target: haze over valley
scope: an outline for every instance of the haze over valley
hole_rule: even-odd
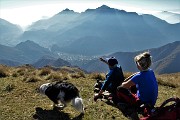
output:
[[[153,65],[152,67],[158,74],[179,72],[180,67],[178,63],[180,60],[179,56],[180,52],[180,23],[171,24],[151,14],[139,14],[135,12],[129,12],[115,8],[112,8],[106,5],[102,5],[94,9],[87,9],[83,12],[79,13],[69,9],[68,8],[61,11],[48,19],[41,19],[31,24],[24,32],[21,27],[11,23],[5,19],[0,19],[0,57],[0,63],[12,66],[16,66],[24,64],[30,64],[36,67],[42,67],[47,65],[51,65],[57,67],[65,65],[66,66],[77,66],[89,72],[94,72],[96,71],[103,72],[107,71],[107,67],[97,61],[100,56],[106,57],[115,56],[119,61],[124,70],[132,72],[137,71],[132,58],[137,54],[144,51],[150,51],[153,56]],[[178,18],[180,14],[173,14],[175,21],[175,16]]]

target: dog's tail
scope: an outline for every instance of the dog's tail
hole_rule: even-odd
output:
[[[72,104],[74,108],[82,113],[84,113],[84,107],[82,98],[78,97],[77,97],[72,100]]]

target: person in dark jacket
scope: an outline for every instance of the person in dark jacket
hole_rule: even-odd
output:
[[[94,96],[94,100],[96,101],[101,95],[102,97],[102,95],[105,90],[109,92],[110,92],[110,93],[112,97],[113,102],[116,103],[117,99],[116,101],[116,94],[118,85],[122,83],[124,81],[124,77],[121,66],[118,66],[118,62],[116,58],[114,57],[110,57],[112,58],[108,58],[105,60],[102,58],[100,58],[101,61],[105,63],[109,66],[109,71],[107,75],[106,74],[106,78],[102,85],[98,94]]]

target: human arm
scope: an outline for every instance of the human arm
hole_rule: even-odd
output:
[[[112,82],[115,78],[113,77],[115,77],[114,72],[114,70],[110,70],[108,74],[107,73],[106,78],[101,88],[101,90],[106,91],[104,90],[108,90],[107,89]]]
[[[127,89],[128,89],[132,86],[136,85],[135,84],[133,81],[129,80],[124,82],[123,82],[121,86],[119,86]]]
[[[123,88],[130,89],[131,87],[136,85],[139,78],[139,72],[133,74],[132,75],[125,79],[123,83],[118,87],[118,89]],[[136,81],[136,82],[135,83],[135,81]]]
[[[108,66],[108,62],[101,57],[100,59],[99,57],[100,61],[101,61],[107,64]]]
[[[101,89],[98,94],[97,93],[94,97],[94,101],[95,101],[101,96],[102,96],[103,93],[107,88],[113,79],[112,71],[110,71],[107,75],[106,80],[105,80],[103,85],[102,85]]]
[[[133,74],[126,78],[124,81],[128,81],[130,79],[135,75],[139,73],[140,72],[137,72]]]
[[[109,78],[108,80],[109,76],[108,76],[104,82],[103,86],[102,86],[100,91],[99,92],[99,93],[94,95],[94,101],[98,101],[96,100],[101,97],[104,91],[105,91],[109,84],[110,80]]]

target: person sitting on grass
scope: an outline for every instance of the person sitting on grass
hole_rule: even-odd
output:
[[[153,108],[156,102],[158,95],[158,84],[154,73],[152,69],[148,68],[151,66],[151,56],[149,52],[145,52],[138,55],[134,58],[134,60],[138,69],[139,69],[139,72],[136,73],[130,77],[129,77],[118,87],[118,91],[117,94],[119,99],[124,100],[124,102],[132,106],[134,106],[138,107],[143,104],[146,105],[147,105],[151,108]],[[137,91],[137,93],[136,94],[132,94],[129,90],[125,90],[125,89],[129,89],[132,85],[133,86],[136,85]]]
[[[106,78],[104,82],[102,84],[100,88],[100,90],[98,94],[94,96],[94,100],[96,101],[101,95],[102,97],[102,95],[105,90],[109,92],[112,100],[114,104],[115,103],[116,105],[117,98],[116,94],[118,85],[122,83],[124,80],[124,76],[122,70],[122,69],[119,65],[118,67],[118,62],[116,58],[114,57],[110,57],[112,58],[108,58],[105,60],[102,58],[100,58],[101,61],[105,63],[109,66],[109,72],[106,76]]]

